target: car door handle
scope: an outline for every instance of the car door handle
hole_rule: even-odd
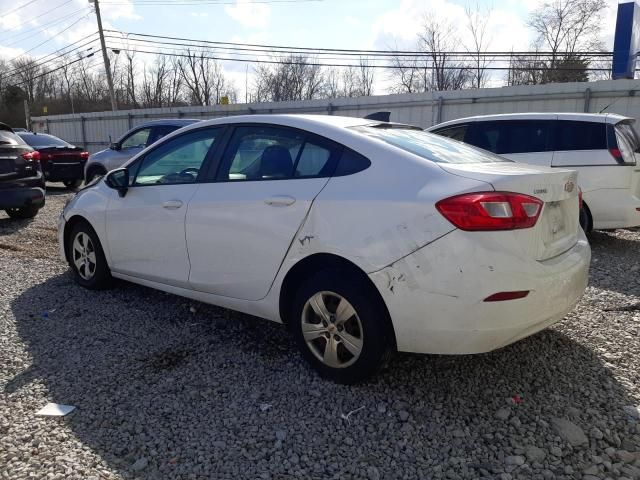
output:
[[[288,206],[293,204],[296,200],[295,198],[287,195],[277,195],[266,199],[264,201],[267,205],[274,206]]]
[[[183,202],[179,200],[168,200],[170,201],[165,201],[162,205],[163,208],[171,210],[175,209],[179,209],[183,204]]]

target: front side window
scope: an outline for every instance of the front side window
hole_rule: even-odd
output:
[[[474,122],[471,133],[467,141],[477,147],[499,154],[513,154],[553,151],[551,136],[554,120],[503,120],[501,121],[484,121]]]
[[[195,183],[209,151],[214,143],[221,129],[217,127],[190,132],[172,139],[145,155],[141,162],[133,186]]]
[[[310,140],[305,132],[291,129],[269,126],[253,125],[255,126],[243,126],[236,128],[222,161],[217,180],[222,181],[244,181],[271,180],[325,176],[330,176],[330,161],[332,157],[332,149],[321,141]]]
[[[420,130],[404,128],[378,128],[366,126],[351,127],[357,131],[370,137],[376,138],[394,146],[434,162],[441,163],[461,164],[466,163],[484,163],[507,162],[511,161],[486,152],[479,150],[463,143],[454,141],[442,136]]]
[[[144,148],[147,144],[150,134],[152,128],[144,128],[135,132],[125,139],[123,141],[121,144],[121,149],[138,148]]]

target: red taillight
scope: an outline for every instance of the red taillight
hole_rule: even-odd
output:
[[[80,156],[82,160],[87,160],[89,157],[89,152],[85,151],[84,151],[80,153]]]
[[[33,151],[29,152],[26,152],[22,154],[22,158],[23,158],[28,161],[39,161],[40,159],[40,153],[37,151]]]
[[[618,162],[623,162],[624,160],[621,151],[617,148],[610,148],[609,151],[613,158]]]
[[[518,299],[524,298],[529,295],[529,291],[508,291],[506,292],[500,292],[492,295],[484,299],[484,302],[492,302],[513,300]]]
[[[522,229],[533,227],[536,223],[542,209],[543,201],[535,197],[517,193],[507,192],[480,192],[460,195],[442,200],[436,203],[436,207],[441,214],[454,225],[462,230],[471,231],[488,231]]]

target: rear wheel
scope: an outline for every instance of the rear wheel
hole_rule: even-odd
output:
[[[67,180],[63,182],[66,188],[73,190],[76,189],[82,184],[82,180],[78,179],[74,180]]]
[[[584,231],[586,233],[590,232],[593,227],[592,219],[589,208],[583,203],[579,213],[579,219],[580,225]]]
[[[74,226],[72,231],[68,238],[66,249],[69,264],[74,274],[76,282],[82,286],[89,289],[104,289],[110,286],[112,278],[99,240],[93,229],[85,222],[81,222]]]
[[[5,210],[8,216],[14,219],[27,219],[34,218],[37,214],[39,210],[39,207],[33,206],[27,206],[29,207],[15,208],[11,208]]]
[[[302,283],[295,298],[290,319],[290,326],[303,356],[323,377],[329,378],[337,382],[349,384],[364,380],[372,375],[380,368],[391,349],[393,335],[386,309],[371,285],[358,276],[347,270],[341,269],[330,269],[321,271]]]

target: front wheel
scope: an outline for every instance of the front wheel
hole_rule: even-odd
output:
[[[363,279],[347,270],[341,269],[328,269],[318,273],[302,283],[295,298],[290,319],[290,326],[303,356],[323,377],[329,378],[339,383],[352,384],[363,380],[374,374],[380,368],[391,349],[393,332],[388,314],[385,307],[374,288]]]
[[[63,182],[63,183],[67,189],[74,190],[78,188],[82,183],[82,180],[78,179],[74,180],[67,180]]]
[[[74,274],[75,279],[77,283],[86,288],[94,290],[104,289],[109,287],[111,283],[111,276],[101,244],[94,230],[86,222],[81,222],[74,226],[72,231],[68,238],[66,247],[68,262]]]
[[[8,216],[14,219],[30,219],[35,217],[39,211],[39,207],[33,206],[27,206],[29,207],[15,208],[11,208],[5,210]]]

